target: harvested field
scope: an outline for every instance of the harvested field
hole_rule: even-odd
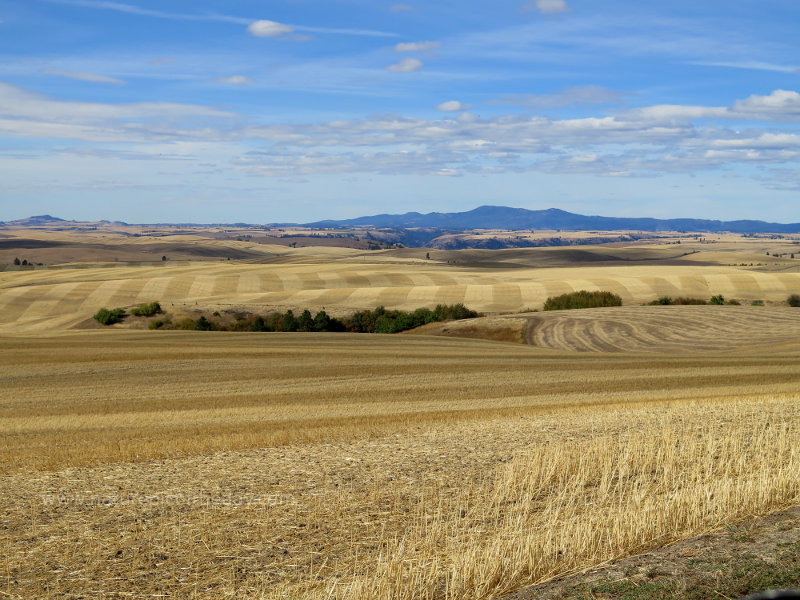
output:
[[[0,272],[0,331],[14,332],[43,331],[81,326],[100,308],[122,307],[158,300],[170,313],[198,307],[223,310],[241,307],[253,311],[294,308],[324,309],[336,316],[385,304],[386,308],[411,309],[443,303],[463,302],[472,309],[487,312],[518,312],[526,308],[539,308],[548,297],[582,289],[611,291],[620,295],[625,304],[640,304],[664,295],[704,297],[720,294],[747,302],[758,299],[778,303],[800,288],[800,273],[766,273],[719,266],[605,266],[562,268],[497,268],[461,267],[431,262],[375,262],[369,257],[353,258],[351,250],[304,248],[274,264],[208,263],[173,263],[138,266]]]
[[[492,342],[406,336],[102,331],[4,337],[0,365],[0,432],[4,520],[0,535],[5,558],[0,587],[11,598],[152,597],[303,599],[483,599],[796,504],[800,499],[800,457],[795,448],[800,429],[800,346],[787,344],[780,354],[761,352],[691,356],[648,355],[565,352]]]
[[[542,312],[503,317],[481,318],[445,323],[433,323],[408,333],[412,335],[433,335],[524,342],[537,347],[583,352],[667,353],[672,354],[747,351],[771,352],[782,344],[789,344],[800,338],[800,310],[788,307],[734,306],[631,306]]]

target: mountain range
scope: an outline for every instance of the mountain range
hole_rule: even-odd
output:
[[[310,227],[363,227],[386,228],[430,228],[456,230],[485,229],[526,230],[532,229],[610,231],[675,231],[757,233],[800,233],[800,223],[785,224],[751,220],[726,221],[684,218],[675,219],[634,218],[587,216],[556,209],[535,210],[485,205],[469,211],[457,213],[428,213],[382,214],[342,220],[325,220],[304,224]]]

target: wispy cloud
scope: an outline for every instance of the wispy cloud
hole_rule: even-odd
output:
[[[742,69],[767,71],[776,72],[791,73],[800,75],[800,66],[781,65],[767,62],[750,60],[743,60],[741,61],[693,61],[691,64],[702,66],[722,67]]]
[[[364,29],[332,28],[282,24],[273,21],[239,17],[214,13],[201,14],[179,13],[148,9],[125,3],[101,0],[41,0],[46,2],[121,12],[124,13],[163,19],[189,21],[206,21],[230,23],[251,26],[256,25],[256,30],[269,31],[269,27],[257,26],[258,23],[272,23],[295,30],[313,33],[350,35],[376,37],[399,37],[394,33]],[[281,33],[289,33],[285,31]]]
[[[245,85],[250,83],[253,81],[252,79],[242,75],[232,75],[234,76],[223,77],[216,80],[217,82],[222,83],[234,85]]]
[[[427,52],[441,47],[441,42],[435,41],[424,41],[420,42],[399,43],[393,48],[397,52]]]
[[[599,86],[579,86],[566,89],[554,94],[537,94],[507,95],[488,101],[488,104],[519,106],[542,109],[555,108],[585,104],[621,104],[627,93]]]
[[[47,74],[88,82],[110,84],[117,85],[127,85],[126,81],[121,79],[97,74],[82,72],[70,71],[66,71],[55,69],[46,69],[41,72]]]

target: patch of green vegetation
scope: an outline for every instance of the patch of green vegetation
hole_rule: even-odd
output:
[[[126,315],[125,309],[121,308],[110,309],[102,308],[92,317],[101,324],[108,326],[122,321]]]
[[[706,300],[698,298],[681,297],[673,298],[668,296],[664,296],[649,303],[649,305],[707,305],[708,303]]]
[[[544,305],[544,311],[605,307],[622,306],[622,300],[620,296],[611,292],[605,291],[594,291],[580,290],[580,291],[564,294],[554,297],[548,297]]]
[[[751,554],[732,556],[720,556],[692,561],[690,572],[666,575],[660,575],[658,570],[637,576],[627,576],[622,579],[601,581],[572,587],[563,596],[574,600],[596,600],[600,598],[607,600],[709,600],[723,598],[738,598],[769,589],[791,589],[800,587],[800,543],[779,544],[780,550],[767,559]],[[739,529],[733,528],[734,535],[738,535]]]
[[[366,333],[394,333],[411,329],[431,322],[473,318],[481,315],[458,302],[452,305],[438,304],[434,309],[422,308],[412,311],[388,310],[381,306],[373,310],[359,311],[342,319],[332,317],[323,310],[313,315],[307,308],[297,315],[291,310],[281,313],[273,313],[262,315],[241,312],[234,315],[236,320],[227,323],[202,316],[197,319],[187,317],[173,321],[168,318],[156,320],[149,324],[149,329],[175,329],[213,331],[290,332],[343,332]],[[213,316],[220,317],[218,310]]]
[[[798,294],[791,294],[787,299],[787,303],[792,307],[800,307],[800,295]]]
[[[150,303],[146,303],[134,308],[130,309],[130,313],[136,316],[150,317],[163,312],[159,302],[152,302]]]

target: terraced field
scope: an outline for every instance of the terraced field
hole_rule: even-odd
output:
[[[800,337],[800,310],[780,307],[718,306],[655,306],[651,307],[634,307],[602,308],[589,310],[555,311],[529,317],[525,336],[528,343],[540,347],[587,352],[651,352],[672,353],[733,351],[744,349],[769,351],[782,343],[792,342]]]
[[[411,309],[443,303],[463,302],[472,309],[487,312],[513,312],[540,307],[548,296],[579,290],[606,290],[618,293],[626,304],[642,304],[662,295],[707,297],[716,293],[743,300],[784,301],[788,294],[800,290],[800,273],[759,272],[720,266],[628,266],[582,266],[571,268],[501,267],[468,267],[385,254],[381,256],[355,255],[351,249],[305,249],[269,264],[213,263],[176,263],[0,272],[0,331],[43,331],[81,326],[101,307],[111,308],[158,300],[171,312],[198,307],[217,309],[244,307],[254,310],[306,308],[340,314],[383,305],[389,308]]]

